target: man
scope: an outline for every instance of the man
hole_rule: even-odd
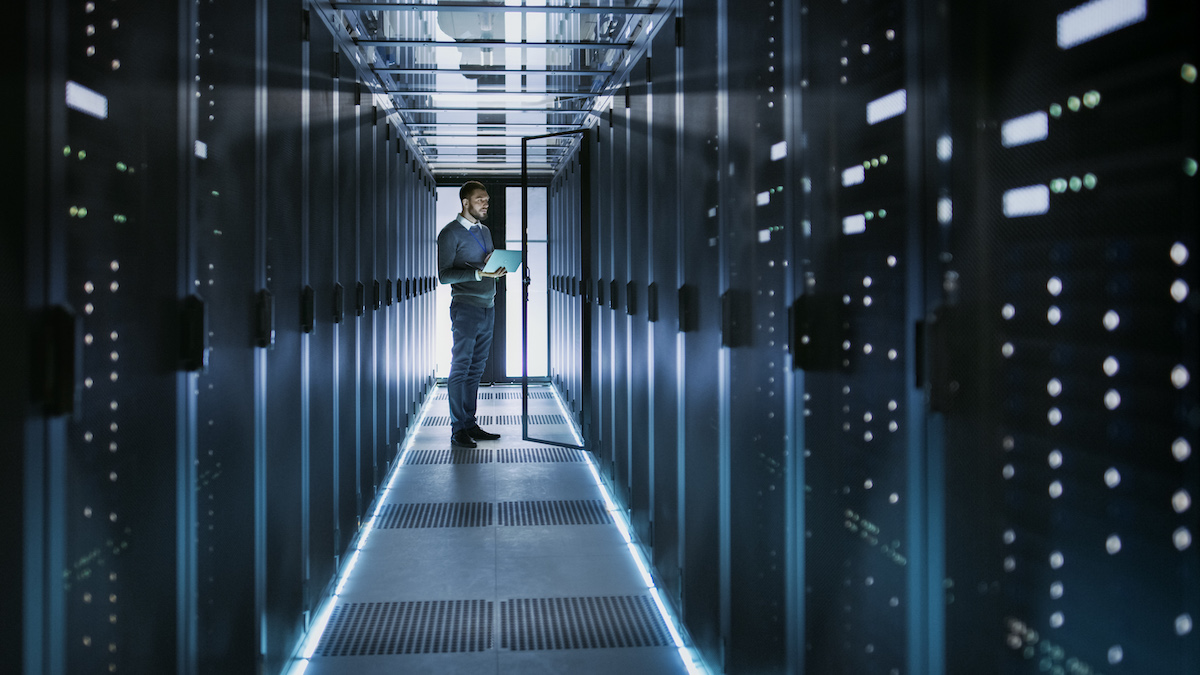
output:
[[[456,447],[475,448],[478,440],[496,440],[499,435],[479,428],[475,415],[478,389],[489,354],[493,336],[494,318],[495,279],[506,275],[506,269],[501,268],[493,272],[481,271],[494,248],[491,232],[482,222],[488,216],[489,196],[485,187],[477,181],[468,181],[459,191],[462,212],[439,232],[437,241],[439,281],[451,285],[452,362],[447,382],[449,406],[452,425],[451,444]]]

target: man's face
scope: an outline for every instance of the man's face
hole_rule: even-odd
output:
[[[464,201],[464,209],[467,214],[478,221],[484,221],[487,217],[490,198],[486,191],[477,190],[470,198]]]

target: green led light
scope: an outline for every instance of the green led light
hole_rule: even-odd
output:
[[[869,169],[871,168],[871,164],[870,160],[866,160],[862,163],[864,168],[865,169]]]
[[[1083,183],[1082,179],[1076,176],[1071,176],[1069,184],[1070,189],[1074,192],[1078,192],[1082,189]]]
[[[1049,109],[1049,113],[1052,117],[1057,118],[1061,117],[1063,110],[1061,104],[1055,103],[1050,105]]]
[[[877,159],[872,159],[871,162],[872,168],[877,167],[880,165],[880,161]]]
[[[881,208],[878,212],[879,217],[882,218],[886,218],[887,214],[886,210]]]
[[[1185,63],[1181,68],[1181,76],[1187,83],[1195,83],[1197,76],[1197,67],[1191,64]]]
[[[71,152],[71,150],[70,146],[65,146],[63,150],[64,157],[69,156],[70,156]]]
[[[782,193],[784,191],[784,187],[782,185],[777,187],[776,189],[778,193]]]
[[[880,156],[879,160],[880,164],[886,164],[888,161],[888,156],[885,154]]]
[[[121,172],[125,172],[128,168],[126,164],[122,162],[117,162],[116,165],[116,169]]]
[[[1067,187],[1067,181],[1062,178],[1057,178],[1050,181],[1050,186],[1051,190],[1055,193],[1062,193],[1066,191]]]
[[[82,218],[86,217],[87,213],[87,211],[86,207],[79,207],[78,212],[78,218]]]
[[[78,151],[78,156],[79,160],[84,160],[86,157],[86,152],[82,150]]]
[[[864,215],[866,220],[872,220],[874,217],[874,213],[871,211],[867,211]]]
[[[1081,102],[1080,98],[1075,96],[1068,97],[1067,105],[1069,109],[1073,112],[1079,111],[1081,106]]]
[[[1183,167],[1186,174],[1190,176],[1195,176],[1197,172],[1197,160],[1193,158],[1185,158]]]
[[[1086,188],[1090,190],[1094,189],[1097,185],[1098,179],[1096,175],[1092,173],[1087,173],[1083,178],[1083,183]]]
[[[219,192],[214,190],[214,191],[211,192],[212,196],[219,196]]]
[[[78,207],[73,206],[69,208],[69,214],[72,218],[77,216],[79,211]]]
[[[128,221],[125,215],[119,214],[114,214],[113,220],[117,223],[122,224]]]
[[[1092,90],[1085,93],[1083,99],[1083,104],[1089,108],[1095,108],[1100,102],[1101,97],[1099,92],[1095,90]]]

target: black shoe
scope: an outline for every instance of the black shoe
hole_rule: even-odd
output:
[[[479,440],[496,440],[502,437],[499,434],[488,432],[482,429],[478,425],[473,428],[466,431],[472,439]]]
[[[464,429],[452,434],[451,440],[452,446],[464,448],[475,448],[477,445],[469,431]]]

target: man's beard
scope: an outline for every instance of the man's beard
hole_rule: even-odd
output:
[[[472,217],[481,222],[487,219],[487,212],[481,212],[476,209],[471,209],[469,212]]]

